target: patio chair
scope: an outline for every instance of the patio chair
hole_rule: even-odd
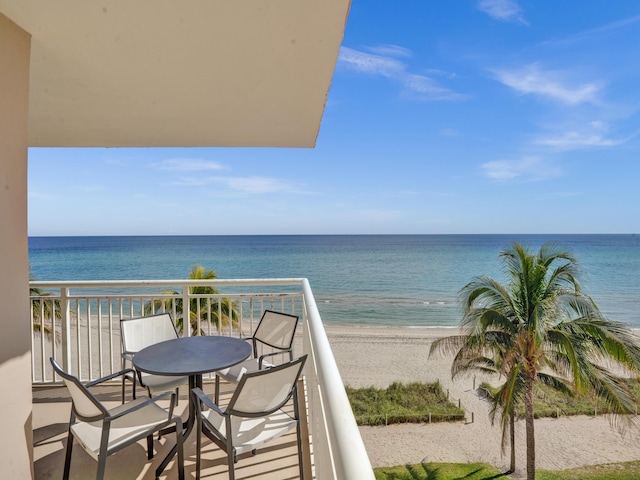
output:
[[[176,395],[172,392],[168,392],[153,399],[147,398],[136,399],[109,410],[87,388],[132,372],[132,370],[124,370],[85,384],[81,383],[78,378],[64,371],[53,358],[49,358],[55,371],[63,380],[70,393],[72,400],[72,406],[68,432],[63,479],[69,478],[72,449],[74,438],[98,463],[96,479],[101,480],[104,476],[107,457],[127,446],[147,437],[147,460],[153,459],[153,433],[175,423],[178,458],[178,472],[180,480],[184,480],[183,429],[181,417],[172,413],[176,402]],[[168,411],[158,405],[157,401],[169,395],[171,399]]]
[[[238,461],[238,455],[248,452],[256,453],[256,449],[287,433],[292,429],[296,428],[300,478],[303,479],[303,466],[297,392],[297,383],[307,357],[305,355],[299,359],[263,370],[246,373],[242,377],[228,405],[223,412],[199,387],[192,390],[193,400],[198,407],[197,414],[196,480],[200,478],[202,433],[210,439],[228,455],[229,480],[235,480],[234,464]],[[282,410],[282,407],[293,398],[293,416]]]
[[[215,403],[219,405],[220,377],[231,383],[238,383],[244,374],[273,366],[273,363],[267,362],[265,358],[281,355],[288,355],[288,361],[293,359],[292,345],[298,322],[298,316],[270,310],[265,310],[261,319],[252,337],[248,338],[252,342],[253,350],[253,356],[237,365],[216,372],[215,385]]]
[[[178,333],[169,313],[162,313],[149,316],[124,319],[120,320],[122,351],[122,369],[134,368],[132,360],[135,353],[150,345],[164,341],[178,338]],[[136,370],[139,382],[148,391],[150,398],[156,394],[174,390],[177,398],[180,386],[188,383],[188,376],[168,376],[154,375]],[[131,375],[127,375],[122,377],[122,402],[125,402],[125,380],[132,380]],[[136,398],[135,387],[132,398]]]

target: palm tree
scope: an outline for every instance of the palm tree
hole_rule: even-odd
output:
[[[482,370],[500,373],[506,378],[494,398],[491,414],[494,419],[497,411],[501,408],[503,441],[507,423],[512,425],[516,405],[524,403],[525,415],[527,462],[527,480],[535,480],[534,391],[535,385],[539,382],[565,392],[591,391],[606,403],[615,414],[627,414],[635,411],[635,399],[622,377],[614,373],[618,367],[625,367],[627,372],[637,372],[640,368],[640,347],[637,339],[626,324],[609,320],[603,316],[591,298],[583,293],[579,284],[578,263],[568,250],[546,243],[534,254],[517,242],[510,247],[499,255],[509,282],[506,286],[487,276],[475,277],[461,290],[460,297],[464,312],[461,324],[462,334],[441,339],[432,345],[430,353],[437,351],[455,353],[452,369],[452,377],[469,370]]]
[[[189,319],[192,335],[206,335],[201,323],[212,321],[219,329],[231,325],[236,327],[239,323],[238,303],[233,301],[229,298],[191,298],[189,302]],[[173,290],[164,290],[163,294],[170,295],[175,298],[157,299],[145,304],[145,314],[150,314],[157,311],[173,311],[173,306],[175,301],[176,326],[182,335],[184,327],[184,317],[183,300],[180,296],[180,292]],[[188,278],[194,280],[209,280],[217,278],[216,272],[211,269],[207,270],[202,265],[193,265]],[[189,295],[216,295],[221,293],[217,288],[210,286],[190,286]],[[211,300],[210,309],[208,304]]]
[[[62,319],[62,314],[61,303],[59,299],[46,299],[45,297],[51,296],[51,292],[47,292],[35,287],[30,287],[31,308],[33,323],[33,330],[42,332],[49,338],[52,334],[54,321]],[[60,341],[60,331],[56,335],[56,340]],[[30,281],[33,280],[32,274],[29,274]]]
[[[516,357],[513,353],[513,344],[511,335],[500,332],[489,332],[484,340],[486,345],[477,345],[478,338],[472,336],[462,335],[444,338],[436,341],[437,345],[432,345],[431,353],[439,349],[447,351],[455,348],[458,352],[452,364],[452,379],[460,374],[472,371],[497,375],[505,380],[497,390],[490,392],[492,404],[489,414],[490,419],[493,425],[499,412],[500,414],[503,453],[507,444],[507,431],[509,435],[510,455],[510,463],[509,470],[505,473],[513,473],[515,469],[515,407],[522,401],[522,389],[523,385],[521,372],[514,363]]]

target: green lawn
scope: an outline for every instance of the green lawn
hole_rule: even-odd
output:
[[[640,478],[640,461],[633,461],[631,462],[606,464],[559,471],[541,471],[537,476],[538,480],[636,480]]]
[[[374,469],[376,480],[477,480],[506,479],[519,480],[520,477],[514,477],[505,475],[492,466],[484,463],[464,464],[438,463],[421,464],[391,467],[383,467]],[[537,480],[635,480],[640,478],[640,461],[608,464],[558,471],[537,470],[536,475]]]
[[[358,425],[382,425],[396,423],[406,423],[454,421],[464,420],[464,411],[449,401],[439,382],[431,384],[416,382],[405,384],[395,382],[386,389],[378,389],[373,387],[356,389],[347,386],[346,390]]]

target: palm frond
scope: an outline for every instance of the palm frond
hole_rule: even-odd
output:
[[[473,370],[500,374],[506,379],[494,395],[490,415],[492,422],[500,415],[504,443],[507,426],[516,406],[522,404],[525,397],[532,398],[535,385],[546,385],[555,390],[570,394],[574,391],[592,391],[617,414],[628,413],[635,410],[635,401],[626,382],[606,367],[626,368],[628,372],[640,372],[640,341],[625,324],[608,320],[590,297],[581,292],[580,265],[570,251],[558,244],[546,243],[535,254],[517,241],[498,255],[507,281],[506,285],[486,276],[476,276],[460,290],[459,299],[464,313],[460,323],[463,335],[438,340],[431,347],[430,352],[453,354],[452,376]],[[529,401],[525,406],[528,418],[533,418],[533,404]],[[528,434],[533,434],[533,424],[527,423]]]
[[[200,285],[189,287],[189,295],[204,296],[200,298],[190,298],[188,307],[189,317],[188,324],[192,335],[206,335],[205,325],[212,324],[220,330],[230,326],[236,328],[239,324],[239,303],[227,297],[215,298],[207,298],[207,296],[216,296],[220,294],[219,290],[213,286]],[[168,298],[158,299],[145,303],[144,310],[146,314],[162,311],[174,312],[176,327],[181,334],[184,332],[185,325],[184,318],[186,310],[183,299],[179,292],[172,290],[166,290],[161,293]],[[199,265],[195,265],[190,269],[189,280],[209,280],[217,278],[216,272]]]

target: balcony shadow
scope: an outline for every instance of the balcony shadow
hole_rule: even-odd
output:
[[[46,386],[38,386],[33,388],[32,400],[34,404],[43,403],[62,403],[66,402],[70,403],[71,399],[68,391],[66,387],[62,385],[48,385]],[[117,385],[109,385],[105,386],[101,385],[90,389],[93,394],[102,402],[121,402],[121,387]],[[132,391],[129,383],[126,392],[126,399],[130,400]],[[137,389],[137,394],[146,395],[146,390]]]

